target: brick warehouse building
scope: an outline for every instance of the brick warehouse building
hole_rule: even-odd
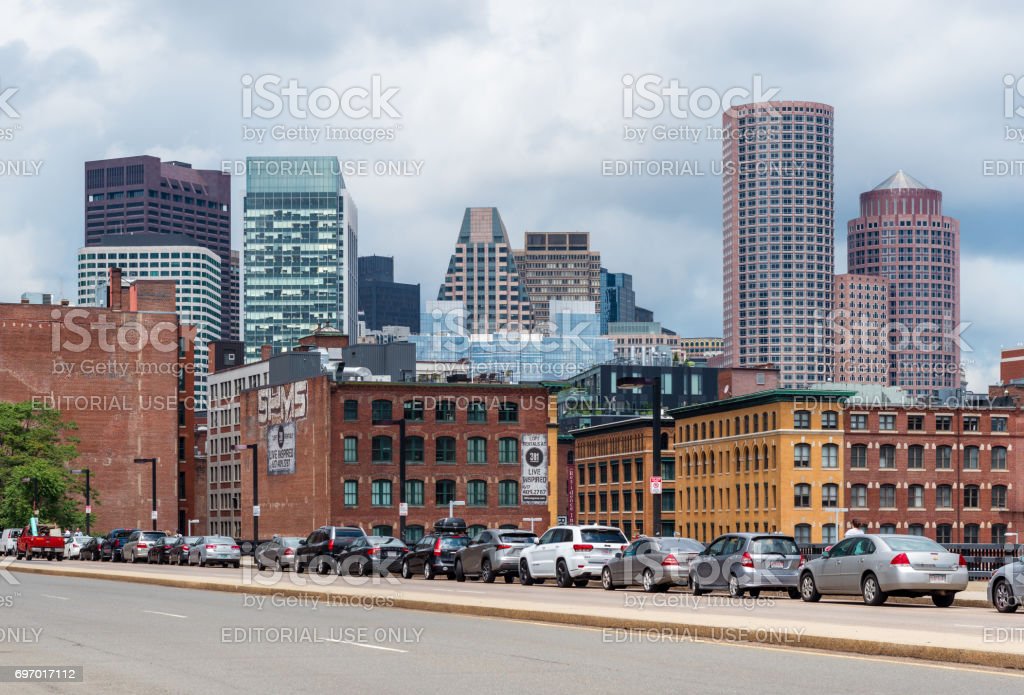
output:
[[[407,500],[407,540],[415,540],[439,518],[447,516],[449,500],[466,501],[466,506],[456,508],[456,515],[465,518],[471,527],[509,525],[524,526],[523,517],[542,517],[536,528],[544,531],[557,515],[560,484],[557,466],[549,466],[549,495],[547,505],[521,505],[522,435],[539,435],[547,441],[549,462],[560,460],[553,400],[544,386],[485,384],[432,384],[338,381],[326,375],[241,392],[239,437],[241,444],[259,443],[258,482],[261,538],[277,533],[302,536],[322,524],[350,524],[388,535],[397,535],[399,523],[398,418],[406,420]],[[294,435],[294,471],[269,475],[268,435],[273,433],[287,445]],[[252,537],[251,456],[243,456],[241,467],[241,536]],[[269,452],[277,467],[280,462],[277,453]]]
[[[176,529],[192,512],[192,411],[187,398],[191,357],[189,328],[181,325],[175,312],[175,283],[145,280],[109,294],[107,308],[38,304],[0,304],[0,399],[13,402],[30,401],[60,410],[65,418],[77,424],[78,456],[71,466],[90,469],[93,498],[92,528],[101,533],[118,526],[151,528],[151,465],[135,465],[134,458],[157,458],[157,487],[158,529]],[[122,288],[119,270],[111,268],[109,288]]]

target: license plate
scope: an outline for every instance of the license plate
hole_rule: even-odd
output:
[[[945,583],[947,580],[947,575],[943,574],[931,574],[929,579],[930,583]]]
[[[781,561],[772,561],[768,564],[770,569],[784,569],[785,563]]]

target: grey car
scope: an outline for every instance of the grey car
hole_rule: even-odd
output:
[[[129,563],[142,562],[148,562],[149,550],[151,544],[162,543],[166,533],[158,531],[146,531],[136,530],[129,536],[122,549],[121,553],[124,560]]]
[[[188,561],[189,566],[195,564],[203,568],[209,564],[231,565],[236,568],[240,566],[240,547],[233,538],[221,536],[203,536],[190,546]]]
[[[639,585],[648,593],[667,591],[672,585],[688,586],[691,560],[705,549],[703,543],[687,538],[666,537],[662,538],[642,537],[632,542],[624,552],[616,553],[614,558],[603,568],[601,575],[602,587],[607,590]]]
[[[889,596],[919,597],[929,595],[936,606],[945,607],[952,605],[956,593],[965,590],[968,584],[968,570],[963,557],[957,553],[950,552],[934,541],[923,536],[896,534],[864,534],[843,539],[803,568],[800,575],[800,592],[804,601],[817,602],[824,595],[861,595],[866,605],[883,605]]]
[[[279,570],[287,568],[294,569],[295,552],[303,538],[292,536],[274,536],[272,540],[257,547],[255,554],[255,559],[258,569],[273,568]]]
[[[456,552],[455,577],[457,581],[463,581],[467,578],[478,578],[487,583],[493,583],[498,576],[503,576],[505,583],[513,583],[518,575],[519,556],[522,549],[533,545],[537,538],[536,534],[530,531],[511,529],[486,529],[476,536],[469,545]]]
[[[742,597],[746,593],[753,597],[759,596],[762,591],[786,591],[792,600],[800,598],[798,587],[800,570],[804,563],[804,559],[792,537],[780,534],[762,533],[729,533],[716,538],[707,548],[692,559],[690,563],[689,580],[692,593],[697,596],[718,589],[724,589],[734,598]]]
[[[991,575],[987,588],[987,596],[990,603],[1001,613],[1015,613],[1024,600],[1024,559],[1019,558],[1013,562],[1009,562],[997,570]]]

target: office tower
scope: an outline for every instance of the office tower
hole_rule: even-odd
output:
[[[723,116],[723,295],[724,359],[726,366],[741,367],[771,363],[781,369],[781,383],[791,388],[832,379],[832,361],[828,335],[821,334],[832,308],[834,263],[833,108],[825,104],[799,101],[775,101],[741,105],[729,109]]]
[[[524,249],[514,251],[516,265],[530,301],[536,330],[541,333],[549,333],[551,329],[550,302],[558,300],[592,302],[596,310],[601,300],[600,253],[589,249],[589,233],[582,232],[564,233],[549,233],[525,232]]]
[[[287,350],[319,326],[330,326],[349,336],[357,336],[358,275],[357,250],[357,211],[343,178],[339,160],[332,156],[308,156],[304,157],[248,157],[246,164],[246,192],[244,202],[244,336],[247,362],[259,358],[262,345],[270,345],[275,353]]]
[[[96,245],[107,235],[150,233],[184,235],[217,254],[220,260],[221,287],[219,293],[222,305],[221,324],[218,328],[219,338],[237,339],[240,305],[240,295],[231,289],[231,276],[238,271],[232,268],[231,233],[231,175],[214,170],[193,169],[189,163],[174,161],[163,162],[155,156],[133,156],[121,158],[85,162],[85,224],[84,243],[86,247]]]
[[[632,275],[627,273],[610,273],[606,268],[600,268],[601,328],[601,335],[608,334],[608,324],[614,322],[636,322],[635,308],[635,294],[632,284]]]
[[[366,330],[382,331],[385,326],[405,326],[413,333],[418,333],[420,329],[420,285],[394,282],[394,258],[374,255],[359,257],[359,311]]]
[[[241,318],[240,314],[241,298],[241,258],[238,249],[232,249],[230,253],[231,261],[229,271],[229,295],[234,303],[230,310],[234,312],[225,318],[228,322],[226,333],[228,337],[222,339],[236,341],[240,340],[241,332]]]
[[[455,250],[437,296],[438,301],[461,301],[466,305],[465,328],[469,333],[493,333],[529,329],[533,324],[532,308],[525,287],[522,283],[504,224],[496,208],[466,208]]]
[[[121,268],[120,278],[127,281],[144,280],[174,281],[175,305],[181,324],[194,327],[196,410],[206,410],[208,362],[207,346],[210,341],[217,340],[222,323],[221,282],[221,262],[218,255],[187,236],[176,234],[137,233],[102,235],[93,244],[78,250],[78,304],[82,306],[106,306],[110,268]]]
[[[889,321],[889,280],[871,275],[839,274],[834,277],[834,289],[833,318],[830,326],[833,339],[834,363],[834,381],[842,383],[889,385],[889,343],[887,333]]]
[[[848,269],[850,273],[877,275],[889,280],[889,319],[890,323],[889,382],[919,397],[929,397],[939,390],[960,388],[960,349],[955,333],[960,321],[959,285],[960,245],[959,221],[942,213],[942,193],[926,186],[901,170],[860,196],[860,216],[848,222]]]

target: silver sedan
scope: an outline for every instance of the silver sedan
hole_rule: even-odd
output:
[[[240,566],[240,546],[231,537],[215,536],[205,536],[198,539],[190,548],[187,562],[190,566],[194,564],[204,567],[210,564],[230,565],[236,568]]]
[[[987,591],[988,599],[1000,613],[1015,613],[1024,600],[1024,559],[1018,559],[1013,562],[1009,562],[994,572],[988,582]]]
[[[865,604],[877,606],[885,603],[889,596],[914,597],[929,595],[936,606],[945,607],[952,605],[956,593],[965,590],[968,584],[968,570],[963,557],[946,549],[934,541],[923,536],[891,534],[866,534],[846,538],[803,567],[799,581],[801,599],[810,602],[819,601],[823,595],[861,595]]]

